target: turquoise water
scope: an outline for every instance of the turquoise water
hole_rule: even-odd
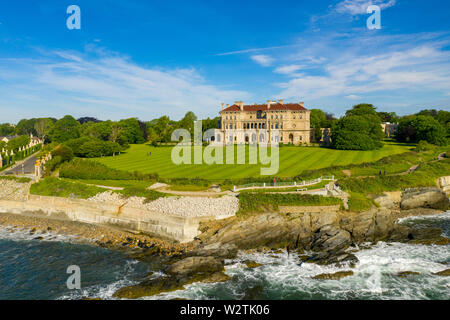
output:
[[[191,284],[183,290],[158,295],[147,299],[171,299],[175,298],[198,299],[435,299],[450,300],[450,279],[432,274],[450,268],[450,246],[430,246],[380,242],[369,249],[362,249],[355,253],[360,261],[353,270],[354,275],[340,280],[314,280],[313,276],[323,273],[330,273],[350,269],[301,263],[297,257],[283,253],[274,255],[263,254],[241,255],[236,259],[227,262],[226,272],[232,279],[226,283],[208,284]],[[22,231],[0,230],[0,299],[77,299],[88,296],[109,299],[118,288],[136,283],[151,270],[147,265],[128,258],[117,252],[85,244],[75,243],[70,238],[48,234],[44,240],[34,240],[34,236]],[[437,226],[443,228],[444,236],[450,237],[450,211],[443,215],[403,219],[402,223],[419,226]],[[66,272],[67,267],[74,264],[81,268],[82,290],[67,290],[66,281],[69,276]],[[248,259],[263,263],[262,267],[251,269],[246,268],[243,262]],[[398,277],[397,272],[413,271],[421,274],[402,278]]]

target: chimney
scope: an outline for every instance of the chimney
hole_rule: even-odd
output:
[[[224,110],[224,103],[221,103],[222,111]]]
[[[303,108],[304,106],[304,102],[299,102],[299,106],[300,104]]]
[[[239,102],[240,110],[243,111],[244,103],[245,102],[241,101]]]
[[[267,100],[267,107],[269,110],[272,102],[271,100]]]
[[[227,109],[229,106],[229,104],[226,104]]]
[[[279,104],[283,104],[284,102],[284,100],[280,99],[278,101]]]

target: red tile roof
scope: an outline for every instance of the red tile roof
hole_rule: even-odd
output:
[[[270,110],[283,110],[302,111],[306,111],[307,109],[301,105],[297,103],[291,103],[283,104],[279,103],[275,103],[270,105]],[[264,111],[268,110],[267,105],[268,104],[261,104],[257,105],[244,105],[243,107],[243,111]],[[238,105],[234,104],[235,105],[230,106],[222,111],[220,112],[227,112],[231,111],[236,112],[240,111],[240,107]]]

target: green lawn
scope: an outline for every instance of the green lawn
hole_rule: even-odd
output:
[[[269,167],[265,165],[251,165],[247,163],[242,165],[238,164],[210,165],[205,164],[197,165],[175,165],[171,159],[172,147],[154,147],[144,144],[139,145],[131,145],[129,149],[119,156],[99,158],[94,160],[116,169],[146,173],[158,173],[161,178],[202,178],[212,180],[219,180],[235,178],[260,177],[260,167]],[[280,155],[279,170],[276,176],[283,177],[297,176],[305,170],[318,169],[333,166],[364,163],[378,160],[389,155],[402,153],[408,151],[413,147],[388,142],[382,149],[371,151],[345,151],[314,147],[290,147],[284,146],[279,149]],[[147,152],[151,152],[151,156],[147,156]]]

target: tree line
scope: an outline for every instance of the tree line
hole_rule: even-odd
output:
[[[193,135],[194,123],[198,118],[193,112],[188,111],[183,118],[177,121],[165,116],[145,122],[141,121],[137,118],[130,118],[117,121],[103,121],[90,117],[76,118],[67,115],[60,119],[50,118],[44,118],[22,119],[15,127],[8,124],[0,124],[0,136],[12,135],[27,136],[32,134],[41,138],[47,143],[62,144],[71,150],[74,156],[83,157],[95,157],[115,155],[128,148],[129,144],[138,144],[149,142],[155,146],[171,142],[171,136],[173,131],[179,128],[188,129]],[[398,131],[394,137],[398,142],[416,143],[423,141],[437,145],[447,145],[450,138],[450,112],[442,110],[424,110],[416,114],[404,116],[399,116],[394,112],[377,112],[376,107],[371,104],[357,104],[346,112],[344,116],[338,119],[331,114],[318,109],[311,109],[310,123],[318,142],[322,136],[321,128],[331,128],[331,143],[330,147],[345,150],[370,150],[381,148],[385,135],[381,127],[382,122],[398,123]],[[202,132],[218,127],[220,117],[202,119]]]

